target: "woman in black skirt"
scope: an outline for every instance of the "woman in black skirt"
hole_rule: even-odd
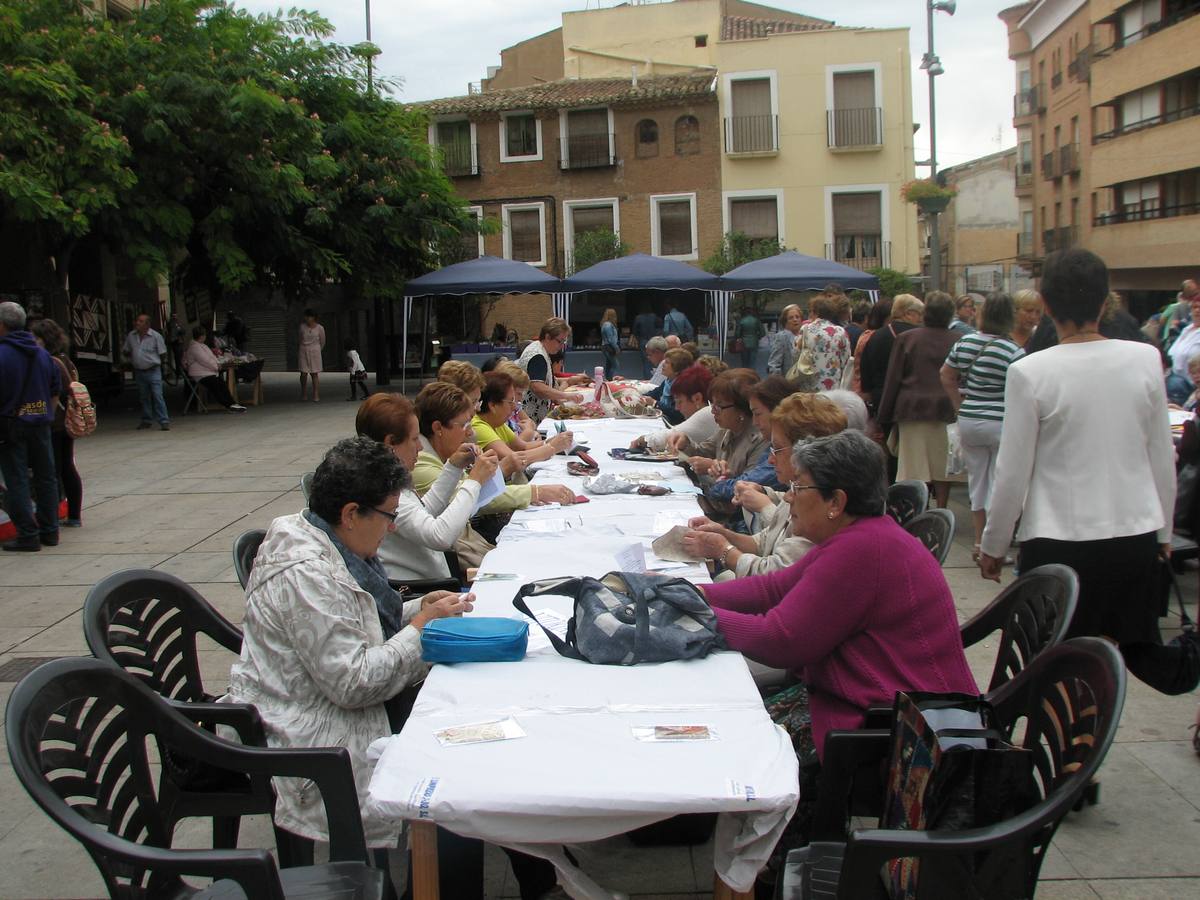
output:
[[[1108,272],[1102,260],[1086,250],[1074,249],[1050,255],[1043,270],[1042,293],[1059,338],[1058,345],[1014,362],[1007,372],[1005,407],[995,481],[981,548],[981,575],[997,581],[1018,516],[1021,571],[1051,562],[1068,565],[1079,574],[1079,603],[1067,637],[1098,635],[1119,644],[1132,672],[1155,687],[1177,663],[1178,648],[1161,646],[1156,593],[1159,561],[1169,556],[1175,491],[1174,456],[1159,354],[1149,345],[1104,338],[1097,324],[1108,290]]]

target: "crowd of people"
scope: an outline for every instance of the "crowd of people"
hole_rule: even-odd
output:
[[[1174,662],[1159,633],[1156,568],[1169,553],[1175,506],[1176,457],[1168,423],[1168,378],[1187,378],[1193,410],[1200,362],[1200,291],[1189,281],[1178,303],[1131,334],[1110,291],[1104,263],[1088,251],[1070,250],[1047,259],[1039,293],[898,296],[858,311],[833,287],[782,313],[765,376],[700,353],[674,307],[657,335],[643,328],[647,383],[670,427],[649,429],[631,449],[674,452],[699,489],[703,515],[691,519],[682,546],[714,576],[701,587],[727,644],[751,661],[769,713],[790,735],[801,763],[801,808],[780,847],[804,840],[827,732],[862,726],[867,709],[891,703],[896,690],[978,693],[963,652],[954,600],[937,560],[884,512],[887,487],[896,478],[926,481],[938,506],[947,506],[952,484],[965,478],[974,534],[973,556],[983,578],[998,580],[1015,541],[1021,571],[1056,561],[1079,573],[1079,604],[1069,634],[1105,636],[1119,645],[1134,673],[1151,684]],[[574,487],[530,481],[528,468],[574,447],[571,431],[542,436],[537,425],[589,377],[563,371],[569,324],[551,317],[515,360],[493,359],[481,368],[453,359],[414,397],[380,391],[362,400],[351,435],[330,449],[314,473],[307,510],[272,522],[247,585],[243,651],[230,676],[230,697],[257,705],[272,746],[347,746],[360,796],[365,797],[370,741],[399,729],[426,667],[420,658],[420,631],[430,620],[471,612],[473,595],[439,590],[410,600],[388,582],[472,576],[515,509],[577,502]],[[62,384],[73,377],[61,337],[45,326],[28,333],[20,306],[0,303],[0,382],[34,387],[0,394],[0,412],[16,416],[0,454],[10,499],[34,477],[15,508],[19,550],[57,543],[59,481],[78,522],[78,479],[61,466],[71,447],[50,437]],[[322,808],[307,783],[282,779],[275,823],[309,840],[328,839]],[[479,842],[461,841],[446,852],[442,872],[458,896],[479,896]],[[555,889],[548,863],[509,853],[523,896],[540,897]],[[160,359],[164,349],[139,327],[130,337],[132,358]],[[394,846],[395,830],[366,817],[371,846]],[[602,323],[607,378],[616,316],[608,309]],[[966,475],[954,470],[947,425],[956,425]],[[152,375],[138,381],[149,413],[156,414]],[[309,353],[324,341],[314,318]]]

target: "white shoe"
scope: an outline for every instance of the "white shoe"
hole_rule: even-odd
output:
[[[240,404],[234,404],[229,407],[231,411],[240,412],[245,412],[247,408]]]

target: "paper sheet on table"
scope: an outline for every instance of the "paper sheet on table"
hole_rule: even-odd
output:
[[[685,510],[669,510],[656,513],[653,522],[652,536],[664,535],[676,526],[686,526],[695,513]]]
[[[1184,410],[1169,409],[1169,422],[1172,427],[1182,427],[1183,424],[1193,418],[1194,413]]]
[[[504,491],[505,485],[503,474],[498,466],[491,480],[481,485],[480,493],[473,510],[472,515],[474,515]]]
[[[561,639],[565,640],[569,621],[569,617],[549,608],[533,610],[533,615],[538,624],[549,630]],[[542,628],[531,627],[528,633],[527,654],[553,648],[551,642]]]
[[[577,519],[573,522],[566,518],[539,518],[512,524],[529,532],[546,534],[563,532],[575,527],[579,527],[582,523]]]
[[[618,571],[642,573],[647,571],[645,547],[639,542],[631,544],[617,552],[615,556]]]
[[[691,494],[698,495],[703,494],[703,490],[695,485],[685,478],[664,480],[659,483],[674,493],[681,494]]]

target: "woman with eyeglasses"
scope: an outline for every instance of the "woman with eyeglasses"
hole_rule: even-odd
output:
[[[868,708],[891,705],[896,691],[978,692],[962,647],[954,600],[937,560],[922,544],[885,514],[886,468],[882,449],[862,432],[848,430],[835,435],[799,441],[792,451],[793,474],[787,495],[791,533],[814,545],[795,565],[769,573],[699,587],[714,610],[727,645],[760,665],[789,671],[798,683],[765,700],[773,719],[790,733],[801,764],[801,806],[776,850],[783,851],[807,838],[825,736],[832,729],[861,729]]]
[[[471,422],[476,444],[483,451],[492,453],[499,459],[505,478],[524,471],[531,463],[549,459],[559,453],[570,450],[573,444],[573,433],[568,431],[556,435],[548,440],[535,444],[527,442],[517,435],[509,423],[512,413],[520,407],[517,389],[511,376],[501,371],[492,371],[483,376],[485,383],[481,393],[480,407]]]
[[[776,571],[795,563],[812,547],[810,540],[792,534],[787,504],[781,501],[785,495],[775,491],[764,493],[743,482],[735,488],[734,502],[752,513],[751,534],[744,534],[708,521],[695,526],[683,539],[684,547],[694,554],[717,562],[723,570],[715,577],[716,581]],[[839,433],[847,427],[847,417],[840,408],[821,394],[795,393],[784,398],[769,415],[770,441],[768,456],[775,468],[779,481],[785,485],[794,480],[795,474],[791,459],[793,445],[804,439]]]
[[[493,453],[479,454],[473,442],[463,442],[448,458],[441,473],[421,498],[410,487],[401,492],[394,529],[385,536],[378,553],[389,578],[400,580],[448,578],[451,574],[444,552],[462,547],[474,548],[460,564],[463,568],[478,565],[482,553],[491,547],[481,536],[472,533],[469,522],[482,485],[490,481],[500,462]],[[414,469],[421,446],[418,422],[413,404],[402,394],[380,392],[369,397],[360,405],[355,422],[357,434],[375,439],[390,449],[409,472]]]
[[[440,591],[409,601],[390,588],[377,552],[393,524],[400,498],[409,485],[409,473],[390,448],[366,436],[342,440],[327,452],[314,474],[307,511],[274,519],[258,552],[247,589],[241,655],[231,669],[229,695],[232,701],[254,704],[262,718],[269,747],[344,747],[349,751],[360,804],[365,803],[370,772],[366,749],[371,742],[400,730],[403,704],[393,703],[405,688],[421,680],[429,667],[421,660],[420,632],[430,620],[470,612],[474,595]],[[276,778],[275,826],[312,841],[330,840],[324,806],[310,782],[293,778]],[[399,835],[394,824],[363,815],[368,845],[375,848],[395,847]]]
[[[770,376],[760,384],[758,374],[748,369],[731,369],[713,379],[709,391],[713,415],[719,428],[715,437],[695,447],[689,457],[688,462],[705,492],[699,503],[707,516],[694,519],[693,524],[713,519],[727,521],[739,513],[732,501],[737,481],[749,481],[773,487],[779,486],[774,467],[766,456],[770,431],[769,416],[775,406],[793,391],[792,385],[781,376]]]
[[[574,400],[576,396],[555,388],[555,377],[552,356],[563,352],[571,329],[563,319],[555,317],[547,320],[541,327],[537,341],[532,341],[523,351],[516,362],[528,373],[530,385],[523,398],[523,408],[527,415],[537,423],[541,422],[549,412],[554,402],[566,402]]]

